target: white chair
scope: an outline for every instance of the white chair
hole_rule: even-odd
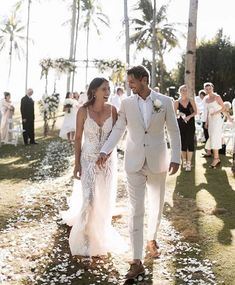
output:
[[[17,146],[18,142],[19,136],[21,136],[24,131],[22,128],[21,122],[19,120],[9,119],[8,120],[9,125],[9,129],[8,131],[10,135],[11,133],[11,139],[4,143],[7,144],[11,144]]]

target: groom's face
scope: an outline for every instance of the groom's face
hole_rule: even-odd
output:
[[[127,80],[128,80],[128,84],[130,88],[134,94],[139,94],[144,90],[145,86],[145,82],[144,78],[140,79],[136,79],[133,74],[129,74]]]

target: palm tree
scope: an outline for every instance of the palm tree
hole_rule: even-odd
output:
[[[153,89],[156,85],[156,0],[154,0],[153,11],[152,31],[152,63],[151,80],[151,85]]]
[[[161,74],[163,74],[164,66],[164,58],[163,58],[165,51],[169,51],[178,45],[178,40],[176,36],[177,31],[174,23],[168,23],[167,14],[167,10],[169,3],[161,6],[155,13],[155,1],[153,6],[151,0],[139,0],[136,10],[140,10],[143,18],[136,18],[131,21],[134,25],[134,32],[131,37],[131,43],[136,43],[137,50],[141,50],[146,48],[151,49],[157,54],[158,58],[161,63],[160,82],[162,88],[163,80]],[[156,45],[156,49],[152,48]],[[154,35],[152,34],[155,29]],[[155,58],[154,54],[152,58]],[[154,62],[152,65],[156,64]],[[154,36],[155,38],[153,42]],[[152,23],[155,22],[155,24]]]
[[[75,37],[76,22],[77,4],[77,0],[73,0],[72,9],[71,29],[70,40],[70,47],[69,60],[72,61],[74,60],[74,51],[75,45],[74,47]],[[70,90],[71,72],[69,72],[67,76],[67,91],[71,91]]]
[[[74,52],[73,57],[74,63],[76,60],[76,55],[77,45],[78,33],[78,29],[80,17],[80,0],[77,0],[76,7],[76,11],[77,9],[76,13],[77,17],[76,15],[75,31],[74,48]],[[71,90],[73,91],[74,86],[75,74],[75,69],[74,69],[72,77],[72,86]]]
[[[197,18],[198,4],[198,0],[190,0],[189,14],[188,29],[187,47],[185,59],[185,84],[187,85],[189,92],[189,96],[193,97],[195,93],[195,79],[196,59],[196,44],[197,24]]]
[[[97,34],[99,35],[101,34],[97,23],[101,23],[108,27],[109,27],[109,20],[108,16],[103,13],[102,12],[101,6],[99,4],[98,0],[82,0],[82,11],[85,12],[85,18],[84,16],[83,26],[86,30],[86,74],[85,81],[87,86],[88,65],[89,59],[89,39],[91,26],[93,26],[96,30]]]
[[[25,52],[24,51],[20,44],[25,41],[26,38],[23,35],[25,28],[22,24],[21,20],[17,18],[17,12],[18,8],[15,8],[10,16],[3,25],[3,26],[0,30],[0,52],[4,49],[8,49],[9,59],[9,66],[8,79],[10,78],[12,66],[12,56],[14,51],[20,60],[20,54]]]
[[[129,68],[130,62],[130,40],[129,29],[129,25],[128,8],[128,0],[124,0],[124,15],[125,31],[126,49],[126,63]],[[126,78],[126,85],[127,95],[130,95],[130,89],[127,83],[127,75]]]
[[[31,2],[32,2],[31,0],[27,0],[27,20],[26,37],[26,58],[25,62],[26,66],[25,75],[25,94],[28,88],[28,69],[29,61],[28,63],[29,57],[29,34],[30,20]],[[19,9],[22,5],[25,0],[19,0],[15,5],[15,9]]]

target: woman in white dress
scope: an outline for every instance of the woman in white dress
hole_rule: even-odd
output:
[[[78,110],[75,140],[75,157],[74,178],[78,178],[81,184],[77,183],[74,184],[74,190],[69,203],[70,207],[68,211],[62,212],[62,219],[70,226],[72,226],[69,239],[69,243],[72,255],[92,256],[105,255],[109,252],[114,252],[119,253],[125,250],[125,245],[121,237],[111,225],[112,213],[116,197],[117,182],[116,175],[117,168],[116,161],[117,157],[116,152],[112,153],[104,168],[99,169],[96,163],[100,150],[110,133],[114,124],[117,119],[117,112],[115,107],[107,103],[108,98],[110,94],[110,89],[108,81],[103,78],[94,78],[90,84],[88,90],[88,102]]]
[[[14,112],[14,107],[11,102],[11,96],[9,92],[4,92],[4,98],[1,103],[1,113],[2,117],[1,122],[1,141],[4,143],[11,141],[12,137],[11,139],[12,134],[9,133],[9,128],[10,128],[12,123],[9,122],[9,119],[12,119]]]
[[[70,142],[73,142],[76,128],[76,117],[78,109],[77,106],[77,100],[73,99],[73,95],[71,92],[67,92],[65,100],[63,106],[63,111],[65,112],[63,124],[62,124],[59,135],[62,139],[66,139]]]
[[[220,150],[222,146],[222,138],[223,120],[221,114],[224,110],[224,108],[223,101],[219,95],[214,92],[214,87],[212,83],[208,82],[204,84],[204,89],[207,94],[208,95],[204,98],[205,106],[205,114],[206,122],[205,127],[207,127],[208,128],[209,138],[206,143],[205,149],[209,150],[213,150],[213,160],[211,164],[211,168],[216,168],[216,166],[220,164],[219,152],[219,148]]]

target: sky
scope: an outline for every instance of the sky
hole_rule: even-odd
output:
[[[34,41],[30,43],[29,66],[29,87],[34,88],[34,96],[35,100],[40,99],[44,92],[45,84],[45,80],[40,78],[40,70],[39,61],[44,58],[56,58],[61,57],[68,58],[69,54],[70,34],[70,28],[68,21],[71,16],[69,5],[73,1],[51,0],[32,0],[31,17],[30,38]],[[123,20],[123,0],[101,0],[104,13],[108,15],[110,20],[110,28],[105,27],[101,27],[102,34],[99,38],[93,30],[90,38],[89,59],[113,59],[118,58],[125,62],[125,42]],[[235,0],[199,0],[197,30],[197,37],[198,41],[214,37],[219,28],[223,28],[224,34],[230,37],[230,40],[235,44],[235,31],[234,33],[235,19],[234,15],[235,7]],[[20,62],[14,56],[12,66],[12,74],[9,81],[7,78],[9,63],[7,53],[0,52],[0,96],[6,90],[11,92],[13,101],[17,102],[24,95],[25,73],[25,61],[23,56]],[[188,20],[189,0],[171,0],[168,11],[168,17],[169,23],[180,23],[187,24]],[[186,48],[186,40],[180,40],[180,47],[165,55],[165,60],[168,70],[175,68]],[[85,72],[84,65],[80,63],[77,69],[77,73],[75,81],[75,90],[80,91],[84,90],[85,86]],[[86,39],[84,30],[80,30],[78,38],[77,57],[78,60],[85,60]],[[141,63],[143,57],[151,59],[151,53],[146,51],[136,52],[133,45],[130,52],[130,64],[132,65]],[[17,0],[0,0],[0,22],[10,13],[12,6]],[[57,91],[61,94],[61,98],[65,97],[66,89],[66,76],[64,75],[57,82]],[[129,17],[139,16],[134,12],[133,8],[138,0],[129,0]],[[96,76],[100,76],[100,73],[95,69],[91,67],[88,74],[88,82]],[[48,93],[51,94],[53,90],[54,73],[49,75],[49,84]],[[26,13],[22,11],[21,16],[24,23],[26,24]],[[162,4],[169,2],[164,0],[157,0],[157,7]],[[181,27],[182,31],[187,35],[187,28]],[[26,0],[24,8],[26,12]]]

